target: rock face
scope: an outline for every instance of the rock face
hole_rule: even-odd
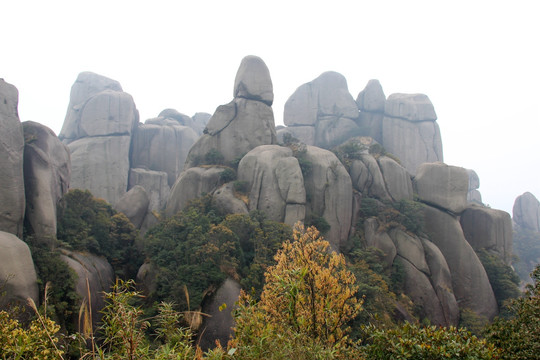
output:
[[[460,167],[450,166],[443,163],[424,163],[418,167],[417,173],[414,179],[414,186],[420,200],[428,204],[451,211],[452,213],[459,214],[467,207],[467,195],[468,191],[469,177],[465,169]]]
[[[18,90],[12,85],[0,78],[0,189],[0,230],[14,234],[18,237],[22,237],[23,229],[23,221],[25,209],[25,199],[23,173],[23,158],[24,142],[22,126],[19,120],[17,107],[18,105]]]
[[[491,319],[499,312],[495,297],[485,270],[473,249],[466,240],[458,220],[450,214],[429,206],[424,206],[425,232],[430,234],[430,239],[440,250],[446,260],[451,273],[453,290],[457,301],[461,309],[468,309],[481,316]]]
[[[467,168],[467,172],[469,176],[469,187],[467,196],[467,200],[469,203],[483,205],[482,200],[481,193],[477,190],[480,186],[480,182],[479,178],[477,174],[474,170],[468,169]]]
[[[513,208],[513,219],[516,224],[526,229],[531,230],[535,232],[540,232],[540,203],[536,197],[532,193],[527,192],[516,198]]]
[[[370,80],[366,86],[358,95],[356,101],[358,107],[360,112],[357,122],[361,129],[369,129],[367,135],[375,139],[377,142],[382,143],[382,124],[384,116],[386,97],[379,81],[377,80]]]
[[[5,286],[2,290],[6,292],[5,295],[0,297],[0,305],[4,305],[8,302],[15,301],[26,304],[26,298],[32,298],[36,304],[39,305],[39,299],[37,278],[31,254],[28,245],[11,233],[0,231],[0,279],[3,283],[7,279]]]
[[[63,142],[67,144],[71,152],[72,173],[71,188],[89,189],[94,196],[103,198],[113,205],[127,190],[129,167],[129,155],[132,132],[138,122],[138,112],[131,96],[123,91],[118,82],[93,73],[81,73],[72,88],[70,102],[62,130],[59,137]]]
[[[75,289],[81,300],[88,302],[88,293],[90,291],[92,312],[92,320],[95,327],[98,324],[101,318],[100,310],[105,306],[105,302],[103,293],[109,291],[114,282],[114,273],[110,264],[103,258],[87,253],[82,253],[73,251],[63,250],[61,257],[76,274],[78,278],[75,287]],[[77,324],[80,326],[83,324]]]
[[[137,229],[140,229],[146,216],[150,202],[148,195],[143,187],[139,185],[132,188],[126,193],[122,196],[115,206],[116,210],[126,215],[126,216]]]
[[[139,125],[133,136],[131,156],[131,167],[149,170],[166,172],[168,176],[168,183],[171,187],[183,169],[189,150],[197,140],[199,136],[193,128],[188,126],[193,124],[190,118],[175,111],[174,114],[172,110],[168,112],[162,112],[163,115],[155,119],[147,120],[144,125]],[[178,119],[183,120],[182,124]]]
[[[336,72],[325,72],[314,80],[299,87],[286,102],[284,112],[284,122],[288,127],[279,131],[283,133],[289,133],[294,137],[309,145],[313,145],[324,148],[330,148],[340,144],[351,137],[359,135],[360,129],[356,123],[358,116],[358,108],[348,89],[346,79],[340,74]]]
[[[304,178],[304,182],[307,196],[309,199],[307,202],[306,217],[322,217],[327,221],[330,226],[330,230],[325,234],[325,238],[329,241],[334,250],[339,250],[341,246],[346,244],[351,223],[352,213],[352,187],[351,178],[342,164],[332,152],[312,146],[306,146],[305,160],[312,165],[311,170]]]
[[[70,156],[68,148],[62,144],[52,130],[38,123],[28,121],[23,123],[25,141],[24,158],[24,178],[26,198],[26,213],[25,220],[34,236],[44,239],[52,239],[56,238],[57,210],[57,204],[69,188],[71,169]]]
[[[472,247],[476,250],[485,249],[496,254],[506,263],[510,266],[512,259],[512,248],[513,244],[512,233],[512,221],[509,214],[503,211],[475,205],[471,205],[461,214],[460,221],[465,237]]]
[[[148,207],[150,211],[159,211],[163,209],[169,196],[170,190],[168,183],[168,177],[167,173],[163,172],[147,170],[139,168],[131,168],[129,176],[129,188],[131,189],[138,185],[144,188],[149,198],[149,205]]]
[[[304,221],[305,215],[306,193],[305,193],[303,177],[298,161],[290,148],[273,145],[264,145],[254,149],[244,156],[238,165],[238,180],[248,182],[249,194],[249,210],[262,210],[270,220],[287,223],[292,226],[298,221]]]
[[[426,162],[443,161],[442,142],[439,127],[436,121],[437,118],[432,104],[427,96],[422,94],[392,94],[387,99],[385,105],[385,113],[382,128],[382,145],[390,152],[395,155],[400,159],[401,163],[410,173],[414,175],[419,165]]]
[[[217,167],[196,167],[183,171],[175,183],[171,190],[170,196],[165,209],[166,216],[172,216],[185,207],[189,201],[198,197],[205,193],[211,193],[215,190],[222,184],[221,179],[221,174],[225,168],[216,166]]]
[[[274,120],[271,104],[273,99],[272,86],[268,70],[262,59],[253,56],[249,56],[243,60],[236,77],[234,90],[235,98],[228,104],[219,106],[208,123],[203,134],[193,146],[190,151],[185,165],[186,169],[196,166],[202,162],[207,154],[213,151],[222,155],[224,163],[229,163],[237,159],[256,147],[262,145],[276,144],[276,136]]]
[[[202,312],[211,316],[204,317],[197,342],[204,351],[215,346],[217,340],[220,342],[221,346],[225,346],[230,339],[233,333],[234,321],[232,314],[239,296],[241,288],[239,283],[231,279],[226,279],[209,301],[202,306]],[[225,309],[221,310],[219,309],[226,303]]]

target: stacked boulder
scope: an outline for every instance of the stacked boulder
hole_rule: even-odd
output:
[[[375,79],[371,79],[364,89],[358,94],[356,101],[359,111],[360,109],[359,117],[357,122],[361,129],[366,131],[365,135],[369,136],[379,143],[382,143],[382,128],[386,99],[386,97],[379,81]]]
[[[426,163],[419,166],[414,179],[414,186],[420,201],[425,204],[424,211],[426,233],[430,235],[429,240],[440,249],[448,265],[452,280],[452,287],[457,301],[461,309],[468,309],[485,318],[492,319],[498,312],[498,306],[485,270],[474,250],[467,240],[458,218],[467,208],[467,197],[469,178],[465,169],[440,163]]]
[[[271,107],[274,98],[273,87],[269,71],[263,60],[255,56],[247,56],[242,61],[236,75],[234,87],[234,99],[228,104],[219,106],[208,122],[203,134],[193,146],[190,151],[185,165],[186,169],[199,165],[209,153],[214,152],[223,157],[223,162],[229,163],[240,158],[258,145],[276,144],[276,136],[273,112]]]
[[[223,183],[221,174],[235,161],[239,160],[250,151],[261,145],[271,145],[276,143],[276,137],[273,113],[271,106],[273,102],[273,87],[268,68],[261,58],[254,56],[247,56],[242,61],[236,75],[233,94],[235,98],[228,104],[219,106],[214,114],[209,120],[203,134],[192,147],[187,158],[184,171],[180,175],[172,188],[165,210],[167,215],[172,215],[186,206],[188,201],[199,196],[203,193],[211,193],[218,189]],[[222,196],[231,197],[232,191],[229,185],[229,190],[223,189],[219,190]]]
[[[21,240],[23,233],[23,225],[26,201],[23,174],[23,166],[24,143],[23,131],[18,114],[18,90],[12,85],[0,78],[0,168],[0,205],[0,282],[5,283],[5,296],[1,297],[2,305],[6,302],[13,301],[19,301],[25,304],[27,298],[33,299],[36,304],[39,302],[37,278],[31,254],[28,245]]]
[[[284,112],[284,124],[288,126],[279,130],[280,141],[286,133],[306,144],[328,149],[340,144],[352,136],[360,135],[360,129],[356,122],[359,115],[358,108],[355,101],[348,90],[347,82],[344,76],[336,72],[325,72],[314,80],[301,86],[290,96],[285,105]]]
[[[79,75],[71,90],[70,101],[64,123],[59,137],[68,147],[71,153],[72,172],[71,181],[71,188],[88,189],[95,196],[101,198],[114,205],[127,190],[130,165],[129,156],[132,133],[138,123],[138,112],[131,96],[123,91],[118,82],[90,72],[84,72]]]
[[[405,168],[413,175],[420,164],[427,162],[443,162],[442,143],[439,126],[436,122],[437,117],[433,105],[427,96],[422,94],[398,94],[389,95],[385,105],[385,111],[382,126],[382,144],[386,150],[398,157]]]

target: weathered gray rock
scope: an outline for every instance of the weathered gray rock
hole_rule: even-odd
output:
[[[194,129],[200,137],[202,135],[205,128],[206,127],[209,120],[212,116],[211,114],[203,112],[198,112],[194,114],[192,118],[194,123]]]
[[[5,291],[5,295],[0,296],[0,306],[4,305],[10,302],[14,301],[26,304],[27,298],[31,298],[39,306],[39,299],[37,278],[30,250],[27,244],[11,233],[0,231],[0,281],[6,281],[2,291]]]
[[[125,215],[137,229],[140,229],[149,208],[150,200],[148,194],[142,186],[136,185],[123,195],[115,205],[115,209]]]
[[[108,202],[114,205],[127,190],[127,183],[130,164],[129,153],[132,133],[139,121],[139,115],[132,98],[129,94],[123,92],[118,82],[92,73],[81,73],[72,88],[70,102],[62,130],[59,137],[63,142],[67,144],[71,152],[72,173],[71,187],[90,190],[95,196],[104,198]]]
[[[301,127],[310,126],[314,127],[315,139],[313,144],[320,147],[329,148],[337,145],[351,137],[359,135],[360,131],[355,121],[358,117],[358,106],[348,91],[346,79],[341,74],[334,72],[325,72],[314,80],[299,87],[286,102],[284,113],[284,124],[290,127]],[[298,137],[302,142],[304,138]]]
[[[430,235],[430,239],[440,250],[447,262],[451,275],[454,294],[460,309],[468,309],[481,316],[491,319],[498,313],[498,306],[485,270],[473,249],[465,238],[458,220],[447,213],[426,205],[423,209],[425,220],[425,232]]]
[[[80,133],[78,120],[80,117],[81,110],[88,99],[104,91],[110,90],[118,92],[123,92],[119,82],[97,74],[89,72],[83,72],[78,75],[77,79],[71,88],[70,99],[66,116],[59,138],[65,142],[69,142],[80,137]]]
[[[359,127],[362,131],[364,135],[371,137],[379,143],[383,144],[383,126],[384,112],[375,112],[361,111],[359,114],[358,120],[356,121]]]
[[[304,178],[304,182],[307,196],[309,197],[307,213],[312,216],[322,216],[328,223],[331,227],[325,236],[334,250],[339,250],[340,246],[346,242],[351,224],[352,212],[352,186],[351,179],[345,168],[338,159],[332,152],[308,145],[304,156],[306,161],[312,164],[311,172]]]
[[[23,162],[24,140],[22,127],[18,115],[18,91],[16,87],[0,79],[0,189],[0,231],[8,232],[22,238],[23,226],[23,221],[25,209],[25,199],[23,173]]]
[[[392,200],[386,189],[386,185],[381,170],[377,161],[372,155],[365,154],[359,159],[351,161],[350,174],[354,188],[359,191],[364,195],[370,197],[377,198],[381,200]]]
[[[442,308],[446,326],[457,326],[460,314],[458,305],[453,290],[451,273],[443,254],[437,246],[430,241],[425,239],[421,239],[425,253],[425,258],[431,272],[430,280],[440,302]]]
[[[392,229],[389,234],[395,245],[397,250],[397,254],[402,258],[406,260],[418,270],[430,277],[430,270],[425,258],[424,248],[420,239],[414,236],[409,235],[403,231],[396,229]]]
[[[399,261],[404,271],[404,289],[406,294],[410,297],[414,304],[418,306],[421,318],[428,318],[432,324],[440,326],[448,326],[444,311],[440,301],[427,275],[419,270],[411,263],[399,255],[398,254],[395,261]]]
[[[413,190],[411,178],[406,169],[392,159],[386,156],[381,156],[378,160],[379,167],[383,176],[387,191],[393,201],[408,200],[413,200]]]
[[[382,144],[386,150],[399,158],[401,165],[405,167],[410,174],[414,175],[419,165],[426,162],[432,162],[443,161],[442,143],[439,126],[436,122],[432,121],[413,122],[399,118],[390,117],[386,114],[382,122]]]
[[[379,81],[375,79],[371,79],[373,80],[369,80],[366,86],[358,95],[356,101],[359,110],[363,111],[372,112],[384,112],[385,109],[386,97]]]
[[[139,125],[133,136],[131,155],[131,168],[144,168],[149,170],[166,172],[168,176],[168,183],[171,187],[183,169],[187,157],[190,149],[199,137],[195,131],[190,127],[182,125],[176,120],[167,122],[171,118],[160,117],[160,118],[148,120],[144,125]]]
[[[268,70],[262,60],[253,56],[248,56],[242,62],[236,76],[234,90],[235,98],[228,104],[219,106],[205,128],[204,133],[193,146],[190,151],[185,165],[185,169],[198,165],[208,152],[215,151],[222,155],[225,163],[229,163],[244,155],[257,146],[275,144],[277,143],[273,112],[271,106],[273,99],[272,86]]]
[[[259,210],[264,212],[269,219],[280,222],[285,222],[292,226],[298,221],[304,221],[305,213],[306,195],[303,176],[298,162],[290,148],[273,145],[263,145],[252,150],[241,159],[238,168],[238,180],[248,182],[249,194],[249,210]]]
[[[173,186],[168,200],[166,205],[165,212],[167,216],[172,216],[185,207],[189,201],[198,197],[205,193],[211,193],[222,184],[220,178],[224,168],[219,166],[213,167],[196,167],[190,168],[182,172]]]
[[[133,188],[134,186],[139,185],[143,187],[148,195],[149,201],[148,209],[151,211],[161,211],[165,205],[170,193],[170,188],[168,184],[168,176],[166,172],[154,171],[138,168],[131,168],[129,176],[129,189]]]
[[[424,163],[418,167],[418,170],[414,179],[414,186],[420,200],[428,204],[451,211],[456,214],[461,213],[467,206],[467,197],[469,178],[465,169],[460,167],[450,166],[443,163]]]
[[[114,205],[126,191],[128,183],[129,165],[129,147],[131,140],[129,136],[107,136],[103,137],[88,137],[77,140],[68,144],[71,154],[71,161],[72,167],[70,188],[87,189],[96,197],[101,198]]]
[[[204,350],[215,347],[216,341],[220,342],[221,346],[225,347],[233,334],[234,320],[232,313],[236,307],[236,303],[240,294],[241,286],[237,281],[230,279],[226,279],[209,301],[202,306],[202,313],[210,315],[203,318],[203,322],[199,334],[197,341],[200,347]],[[223,304],[225,304],[225,308],[223,310]]]
[[[157,269],[153,264],[149,262],[145,262],[139,269],[136,276],[136,281],[140,289],[145,296],[149,296],[153,294],[157,289]]]
[[[427,96],[423,94],[405,94],[397,93],[395,94],[391,94],[386,101],[385,106],[385,113],[388,117],[399,118],[414,122],[430,121],[434,122],[437,118],[433,105]]]
[[[47,241],[56,238],[57,222],[57,204],[69,188],[71,169],[70,155],[68,149],[57,137],[52,130],[36,122],[28,121],[23,123],[23,128],[25,140],[24,159],[24,179],[26,199],[26,209],[25,220],[29,226],[30,232],[36,237]]]
[[[341,144],[349,138],[360,134],[360,130],[354,120],[343,117],[337,117],[332,116],[324,117],[320,116],[315,131],[315,142],[316,146],[329,149]]]
[[[104,292],[108,292],[114,283],[114,272],[111,266],[106,259],[92,254],[66,250],[62,250],[61,259],[77,274],[77,281],[75,285],[75,290],[82,302],[90,303],[92,311],[92,320],[95,327],[101,319],[101,315],[100,311],[105,305]],[[89,292],[91,299],[87,298]],[[78,324],[81,329],[83,324]]]
[[[460,215],[460,222],[466,239],[475,250],[485,249],[497,254],[505,263],[510,264],[512,260],[512,248],[513,244],[512,231],[512,221],[509,214],[501,210],[492,209],[475,205],[471,205]]]
[[[245,202],[236,196],[233,183],[227,183],[222,186],[213,192],[213,200],[216,206],[220,209],[227,214],[248,214],[249,212],[248,208]]]
[[[262,59],[253,55],[244,57],[236,75],[233,94],[234,98],[243,98],[260,101],[270,106],[272,105],[274,97],[273,90],[273,86],[268,68]]]
[[[187,115],[183,114],[179,112],[175,109],[170,109],[165,109],[160,112],[157,119],[151,119],[146,121],[146,123],[153,124],[155,120],[159,124],[161,119],[171,119],[176,121],[178,123],[175,125],[180,125],[189,127],[193,129],[195,124],[193,119]]]
[[[525,193],[517,197],[514,203],[513,210],[513,219],[515,223],[522,227],[536,232],[540,232],[540,203],[536,197],[530,192],[525,192]]]
[[[479,178],[477,174],[474,170],[468,169],[466,169],[469,176],[469,187],[467,197],[467,201],[470,203],[476,204],[483,205],[482,200],[481,194],[477,189],[479,188],[480,184]]]
[[[205,134],[198,139],[189,152],[185,167],[186,169],[197,165],[200,159],[204,159],[205,155],[214,149],[223,156],[225,162],[230,162],[244,155],[257,146],[273,144],[277,142],[272,108],[263,102],[241,98],[235,98],[232,102],[226,105],[219,106],[209,122],[205,130]]]
[[[397,254],[397,250],[395,245],[393,241],[390,237],[386,232],[379,232],[378,229],[379,226],[376,218],[370,218],[365,220],[364,225],[364,230],[367,246],[374,247],[380,250],[384,253],[384,262],[386,267],[391,267]]]

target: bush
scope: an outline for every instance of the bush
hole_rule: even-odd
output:
[[[510,266],[506,265],[500,257],[494,254],[490,253],[487,250],[483,249],[476,252],[486,271],[496,299],[500,308],[502,308],[504,303],[510,299],[513,299],[519,297],[521,293],[518,287],[520,280],[517,274]]]
[[[233,169],[229,168],[225,168],[220,174],[220,179],[223,183],[227,183],[232,181],[236,179],[236,173]]]
[[[534,281],[533,285],[527,285],[526,291],[523,297],[511,300],[509,306],[509,310],[513,317],[509,319],[497,318],[486,330],[486,338],[497,346],[502,349],[502,359],[538,359],[540,352],[540,265],[538,265],[530,276]]]
[[[380,359],[440,359],[444,358],[457,359],[492,359],[498,357],[499,351],[491,344],[472,335],[465,329],[452,327],[446,328],[433,326],[425,327],[405,322],[403,326],[385,330],[378,329],[373,325],[365,326],[365,331],[368,335],[368,344],[364,349],[367,358]]]
[[[224,160],[224,156],[216,149],[212,149],[204,155],[204,163],[208,165],[219,165],[223,164]]]

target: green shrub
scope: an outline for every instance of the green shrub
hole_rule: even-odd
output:
[[[204,163],[208,165],[219,165],[223,164],[224,160],[224,156],[216,149],[212,149],[204,155]]]
[[[533,285],[527,285],[526,291],[523,297],[511,300],[509,306],[509,312],[513,315],[510,319],[497,318],[486,330],[486,338],[497,346],[502,349],[502,359],[538,359],[540,352],[540,265],[538,265],[530,276],[533,280]]]
[[[234,180],[233,186],[234,190],[240,193],[244,194],[248,194],[249,190],[248,188],[249,184],[247,181],[242,181],[236,180],[235,182]]]
[[[223,183],[227,183],[235,180],[236,178],[236,173],[233,169],[229,168],[225,168],[220,174],[220,179]]]
[[[499,352],[494,345],[473,335],[465,329],[452,327],[447,328],[432,326],[425,327],[414,324],[406,323],[402,326],[384,330],[379,329],[372,325],[365,327],[365,331],[368,336],[367,345],[364,349],[366,357],[370,359],[441,359],[445,358],[454,359],[492,359],[498,357]]]
[[[519,297],[521,293],[518,286],[519,286],[520,279],[516,273],[510,266],[506,265],[500,257],[494,254],[490,253],[487,250],[484,249],[477,251],[478,256],[487,274],[498,304],[501,309],[504,303],[510,299],[513,299]]]

